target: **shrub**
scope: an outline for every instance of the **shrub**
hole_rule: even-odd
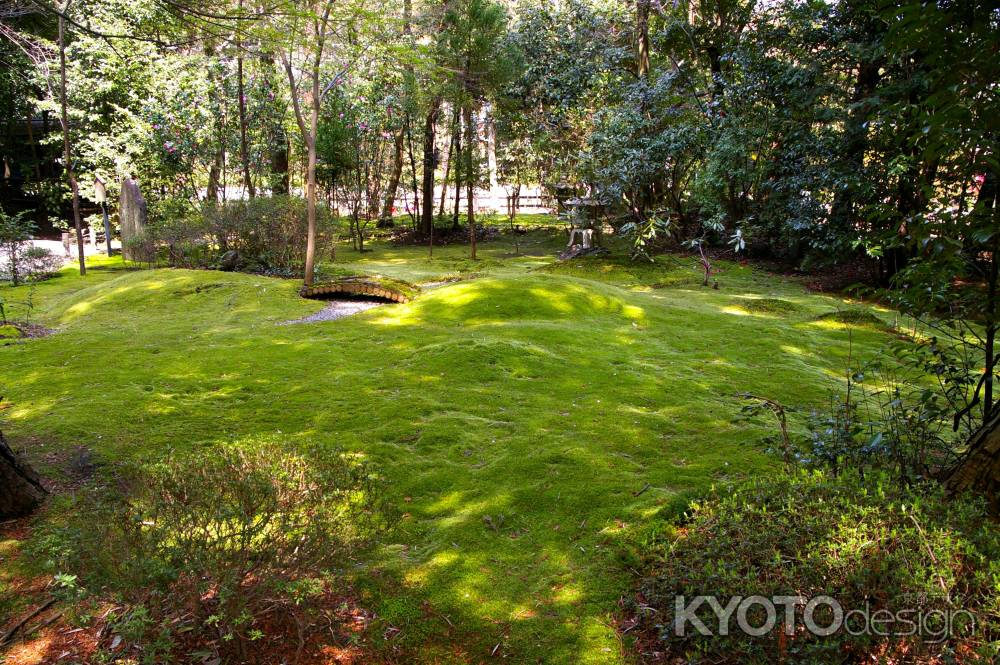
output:
[[[63,264],[63,259],[56,255],[46,248],[33,246],[27,249],[24,255],[24,261],[26,268],[26,272],[28,281],[40,281],[51,277],[60,270]]]
[[[187,201],[170,199],[159,202],[154,206],[147,230],[154,245],[165,253],[165,258],[171,266],[195,268],[221,267],[249,272],[286,276],[300,275],[304,267],[308,225],[305,201],[297,197],[276,196],[218,203],[204,203],[200,210],[193,209]],[[327,207],[319,206],[317,210],[317,256],[322,256],[331,248],[334,237],[335,225]]]
[[[938,662],[942,657],[992,663],[1000,650],[1000,528],[987,520],[983,503],[963,498],[947,499],[940,488],[929,484],[907,489],[883,475],[869,474],[867,479],[849,471],[836,478],[816,471],[752,481],[735,489],[728,487],[693,505],[690,521],[659,562],[655,576],[645,583],[643,593],[654,613],[642,613],[671,651],[694,663],[855,662],[874,661]],[[911,608],[927,619],[924,635],[892,636],[860,631],[860,616],[847,614],[845,627],[825,637],[804,630],[802,604],[795,608],[796,632],[790,636],[782,634],[783,606],[777,606],[779,622],[765,634],[756,638],[738,630],[735,612],[729,619],[729,635],[718,635],[719,620],[706,603],[695,614],[716,634],[702,637],[688,622],[684,636],[675,635],[676,595],[683,595],[688,602],[696,595],[716,596],[724,608],[732,596],[831,596],[848,612],[858,610],[899,612]],[[764,624],[763,607],[753,606],[746,616],[753,627]],[[945,612],[955,619],[949,634],[935,636]],[[834,617],[816,615],[816,623],[826,627]]]
[[[235,446],[177,457],[146,467],[129,466],[116,469],[108,481],[83,492],[70,508],[68,521],[40,538],[38,548],[57,570],[77,575],[85,589],[111,591],[130,607],[122,619],[132,623],[139,649],[168,644],[179,632],[202,638],[203,643],[219,640],[221,651],[244,657],[249,643],[262,638],[265,630],[293,619],[302,630],[310,624],[311,601],[351,565],[351,558],[383,530],[384,520],[370,467],[338,454],[290,451],[281,445],[256,443],[253,447]]]
[[[29,243],[35,224],[22,213],[10,216],[0,209],[0,279],[11,282],[16,287],[28,277],[27,254],[31,247]]]
[[[797,456],[799,462],[811,467],[831,470],[835,474],[844,467],[860,471],[875,469],[891,473],[903,484],[917,483],[938,477],[941,471],[954,463],[966,434],[952,431],[954,408],[937,389],[928,386],[927,377],[931,372],[914,363],[906,343],[892,347],[899,358],[880,357],[847,373],[844,394],[832,396],[827,411],[813,413],[807,422],[809,433]]]

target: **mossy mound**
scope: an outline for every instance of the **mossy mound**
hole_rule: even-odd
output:
[[[740,309],[753,314],[785,314],[799,311],[800,307],[794,303],[785,300],[774,298],[761,298],[757,299],[747,299],[739,301],[737,305]]]
[[[859,308],[849,308],[826,313],[817,317],[817,320],[826,321],[833,321],[847,325],[871,327],[883,328],[887,326],[882,319],[867,309]]]
[[[0,325],[0,339],[17,339],[23,337],[24,333],[16,326],[9,324]]]

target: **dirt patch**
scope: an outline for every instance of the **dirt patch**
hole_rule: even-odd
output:
[[[9,323],[0,326],[0,342],[15,342],[23,339],[38,338],[47,336],[56,332],[56,330],[36,324],[28,323]]]

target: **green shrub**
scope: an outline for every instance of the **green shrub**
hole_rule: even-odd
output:
[[[41,281],[49,278],[55,275],[62,267],[63,263],[63,259],[55,254],[50,250],[44,247],[39,247],[33,246],[28,248],[24,254],[25,272],[27,281]]]
[[[15,287],[27,279],[29,275],[27,254],[31,249],[29,242],[35,226],[24,212],[13,215],[8,215],[0,208],[0,280],[10,281]]]
[[[241,271],[284,276],[299,276],[304,268],[308,224],[306,202],[298,197],[276,196],[217,203],[205,203],[196,211],[187,201],[170,199],[159,202],[153,208],[147,230],[153,242],[170,265],[179,267],[236,269]],[[336,228],[335,220],[326,206],[317,207],[317,257],[326,254],[332,245]]]
[[[859,474],[846,472],[836,478],[816,472],[757,480],[734,489],[719,490],[701,503],[694,504],[690,519],[658,564],[655,576],[644,583],[643,594],[651,607],[640,613],[655,628],[671,653],[694,663],[857,662],[946,662],[948,658],[992,663],[1000,652],[1000,529],[988,520],[981,502],[946,498],[940,488],[930,485],[907,489],[890,481],[888,476],[871,473],[864,480]],[[688,623],[683,637],[674,633],[678,594],[685,596],[685,606],[697,595],[716,596],[724,608],[732,596],[829,596],[841,604],[845,613],[858,610],[899,612],[911,608],[930,619],[922,637],[866,634],[860,630],[859,615],[846,615],[853,635],[843,628],[825,637],[804,630],[803,606],[796,606],[795,635],[782,635],[782,620],[768,633],[755,638],[738,629],[735,612],[729,619],[730,634],[718,635],[719,619],[706,603],[695,614],[716,634],[704,637]],[[954,620],[951,632],[935,642],[941,616],[931,612],[950,612]],[[764,625],[763,607],[753,606],[747,615],[750,626]],[[816,615],[816,623],[826,627],[834,617]]]
[[[179,631],[219,641],[220,651],[239,656],[269,628],[293,619],[302,629],[311,625],[312,599],[342,578],[343,570],[352,566],[352,557],[381,533],[385,523],[370,467],[330,451],[298,453],[276,444],[255,442],[253,446],[228,446],[143,467],[132,466],[115,469],[106,482],[82,491],[66,512],[66,521],[40,535],[35,546],[38,556],[49,560],[52,570],[76,575],[85,590],[115,594],[129,609],[119,617],[130,625],[139,650],[170,643],[169,637]]]

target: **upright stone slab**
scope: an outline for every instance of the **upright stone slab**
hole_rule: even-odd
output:
[[[148,260],[144,251],[128,241],[139,235],[147,223],[147,207],[136,182],[127,177],[122,180],[119,210],[123,256],[126,260],[135,261]]]

